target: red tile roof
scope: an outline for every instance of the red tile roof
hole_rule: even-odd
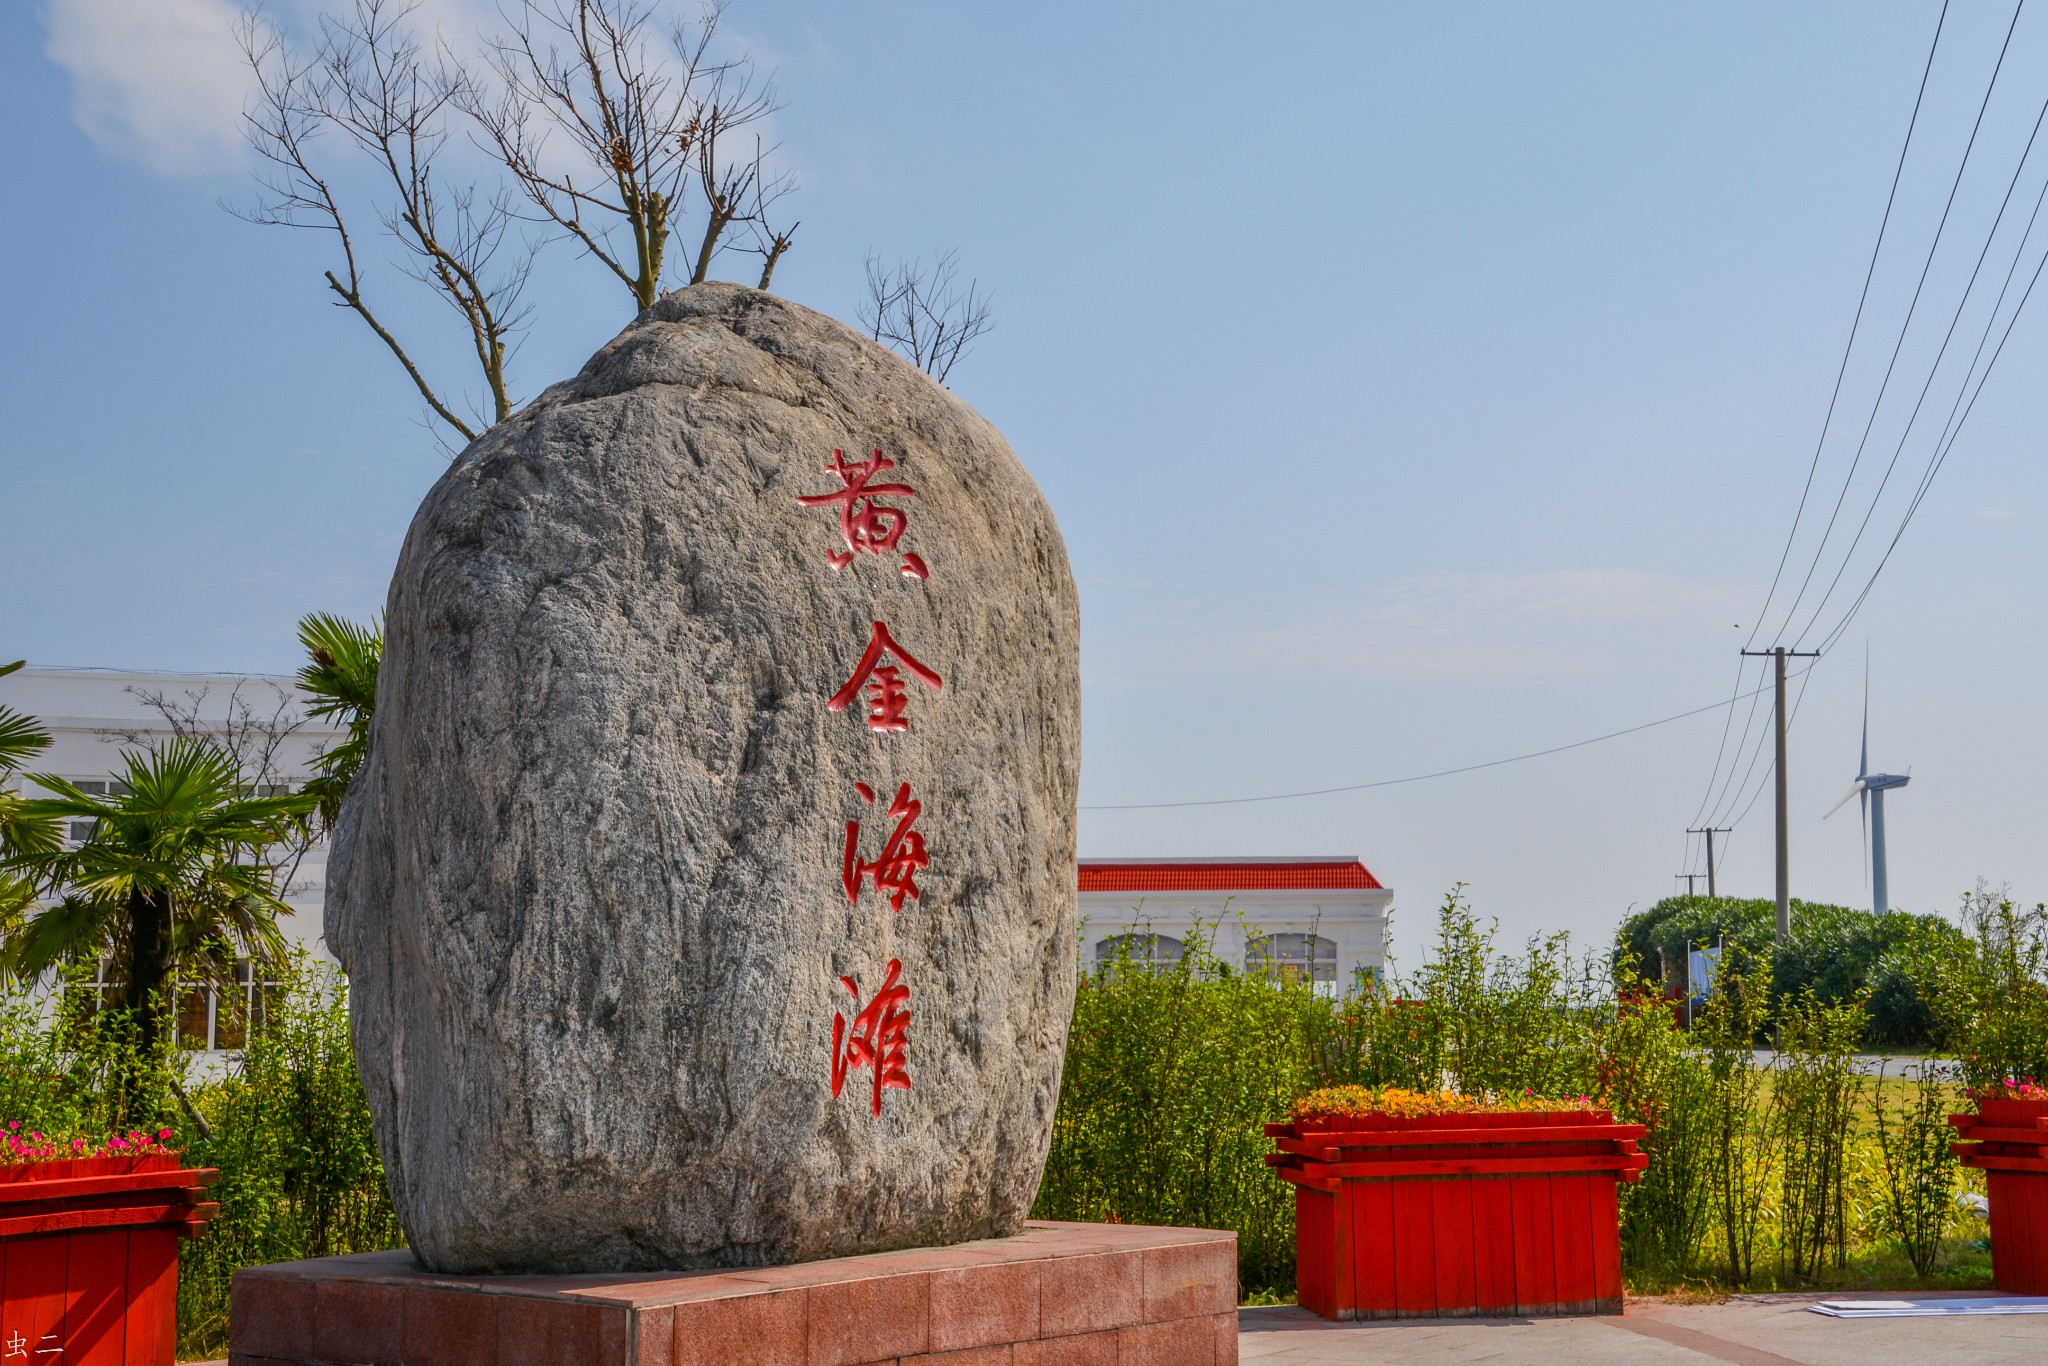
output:
[[[1223,891],[1375,889],[1384,887],[1357,858],[1341,859],[1181,860],[1082,860],[1079,869],[1079,890],[1083,892]]]

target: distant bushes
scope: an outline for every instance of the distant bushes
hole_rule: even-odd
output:
[[[1678,896],[1665,899],[1625,920],[1616,937],[1615,962],[1633,964],[1637,975],[1682,990],[1688,949],[1724,943],[1739,952],[1768,960],[1772,989],[1770,1017],[1786,1002],[1809,995],[1834,1006],[1863,998],[1865,1041],[1876,1046],[1926,1047],[1936,1029],[1933,1011],[1916,962],[1953,949],[1964,936],[1956,926],[1940,916],[1874,912],[1822,903],[1792,901],[1790,940],[1775,943],[1776,908],[1771,900]]]

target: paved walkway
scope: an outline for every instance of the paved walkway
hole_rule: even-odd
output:
[[[1844,1320],[1811,1313],[1805,1307],[1820,1299],[1915,1298],[1909,1295],[1856,1294],[1742,1296],[1719,1305],[1683,1306],[1651,1302],[1631,1304],[1625,1316],[1497,1320],[1409,1320],[1343,1324],[1327,1322],[1293,1306],[1240,1310],[1240,1360],[1248,1366],[1352,1366],[1356,1363],[1399,1363],[1404,1366],[1520,1365],[1619,1366],[1653,1362],[1689,1366],[1878,1366],[1882,1363],[1927,1363],[1931,1366],[1990,1366],[1994,1363],[2048,1363],[2048,1315]]]

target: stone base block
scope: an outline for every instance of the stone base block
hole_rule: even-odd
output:
[[[777,1267],[627,1275],[443,1276],[424,1270],[404,1250],[248,1268],[234,1276],[231,1319],[231,1366],[1027,1366],[1236,1366],[1236,1237],[1230,1232],[1137,1226],[1033,1222],[1014,1237]]]

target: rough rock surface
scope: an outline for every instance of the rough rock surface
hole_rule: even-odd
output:
[[[1074,989],[1078,748],[1078,606],[1061,538],[1041,494],[995,429],[912,366],[832,319],[742,286],[698,285],[660,300],[583,368],[472,444],[430,491],[413,521],[391,588],[372,748],[344,811],[329,866],[326,935],[350,975],[357,1054],[398,1214],[419,1258],[438,1271],[608,1271],[785,1262],[998,1235],[1019,1227],[1041,1179]],[[881,449],[898,467],[873,479],[914,487],[897,552],[827,562],[845,547],[834,509],[795,501],[841,487],[826,468],[836,447],[856,462]],[[869,1003],[895,958],[908,991],[907,1089],[874,1090],[872,1069],[855,1064],[832,1096],[833,1018]],[[900,912],[870,883],[850,905],[843,883],[847,821],[862,823],[861,860],[881,858],[900,784],[910,783],[930,861]],[[944,682],[936,692],[908,677],[907,731],[871,730],[863,699],[838,712],[826,704],[855,671],[875,621]],[[900,572],[903,554],[921,556],[928,579]]]

